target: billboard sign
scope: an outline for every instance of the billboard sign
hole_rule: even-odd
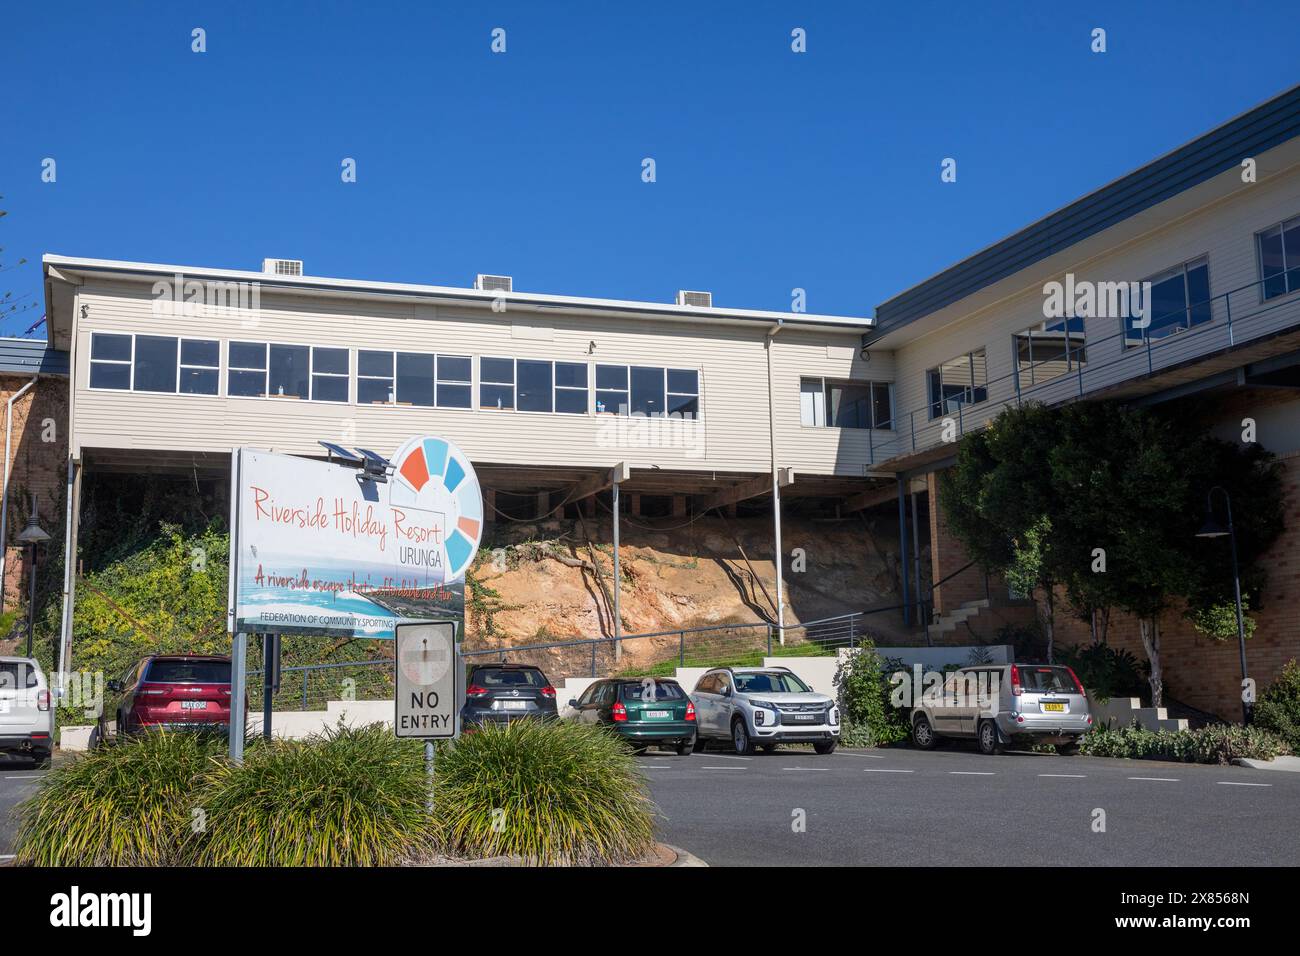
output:
[[[232,552],[234,630],[245,633],[275,633],[393,639],[398,622],[461,618],[464,606],[464,575],[476,552],[483,531],[483,501],[477,478],[468,460],[455,445],[439,437],[421,436],[405,441],[391,460],[393,467],[387,481],[375,481],[351,465],[249,449],[238,449],[235,534]]]

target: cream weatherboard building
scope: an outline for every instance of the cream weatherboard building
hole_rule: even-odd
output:
[[[1216,401],[1225,437],[1237,434],[1243,408],[1257,421],[1259,441],[1280,456],[1294,479],[1300,440],[1300,91],[1297,86],[880,304],[871,318],[727,309],[703,293],[682,293],[670,304],[516,292],[505,277],[482,276],[469,288],[318,278],[291,260],[266,260],[257,272],[46,255],[44,262],[50,349],[69,359],[67,538],[75,554],[80,475],[98,470],[227,470],[231,448],[246,445],[322,457],[321,439],[386,454],[413,433],[444,433],[469,454],[485,488],[489,513],[527,518],[586,506],[619,476],[630,509],[681,515],[747,502],[773,507],[779,528],[780,498],[807,497],[841,513],[886,505],[899,516],[905,604],[937,582],[937,611],[963,615],[986,634],[1016,602],[972,572],[948,577],[967,562],[944,528],[935,474],[951,463],[957,441],[1011,404],[1105,398],[1144,403],[1177,402],[1198,393]],[[1263,682],[1300,649],[1300,629],[1279,619],[1256,636]],[[1188,676],[1186,696],[1213,710],[1236,685],[1231,666],[1202,686]],[[930,539],[929,581],[921,582],[905,502],[909,493]],[[1100,292],[1068,315],[1053,311],[1053,289]],[[1123,282],[1147,293],[1124,308],[1108,292]],[[1290,530],[1278,548],[1300,552]],[[64,638],[70,633],[71,600],[65,600]]]

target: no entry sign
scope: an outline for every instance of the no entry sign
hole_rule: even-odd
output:
[[[457,730],[458,687],[460,666],[457,661],[455,642],[455,622],[397,624],[396,629],[396,690],[395,731],[397,736],[432,740],[455,738]]]

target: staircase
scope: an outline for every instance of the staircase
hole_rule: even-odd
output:
[[[990,601],[986,599],[980,599],[965,602],[953,610],[936,616],[929,627],[929,633],[932,638],[944,635],[952,632],[967,621],[976,616],[983,610],[990,607]]]

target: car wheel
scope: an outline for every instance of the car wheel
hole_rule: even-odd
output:
[[[986,755],[996,755],[1003,753],[1003,747],[995,723],[990,720],[985,720],[980,725],[977,737],[980,752]]]
[[[752,755],[755,751],[755,745],[749,734],[743,718],[736,718],[732,725],[732,740],[735,751],[739,755]]]
[[[683,740],[676,745],[675,751],[678,756],[687,756],[693,753],[695,749],[695,740]]]
[[[814,743],[814,749],[817,755],[828,755],[833,753],[837,746],[837,740],[830,740],[828,741],[819,741]]]
[[[1056,744],[1055,749],[1058,754],[1062,756],[1074,756],[1078,754],[1080,750],[1080,744],[1078,740],[1068,743]]]
[[[770,743],[764,743],[760,745],[761,750],[767,755],[776,751],[778,745],[775,741]]]
[[[707,741],[698,731],[692,745],[692,753],[701,753],[705,751],[707,746]]]
[[[912,739],[915,746],[922,750],[931,750],[936,746],[937,737],[927,717],[923,714],[918,714],[914,720],[912,732]]]

